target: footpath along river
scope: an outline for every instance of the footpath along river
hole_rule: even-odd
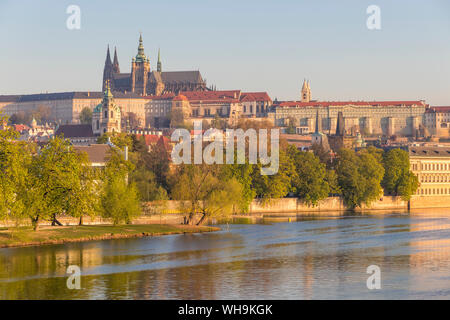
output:
[[[286,222],[219,225],[223,231],[208,233],[100,241],[31,247],[0,249],[0,299],[293,299],[450,299],[450,215],[441,215],[437,209],[435,214],[391,214],[320,218],[307,218],[293,222]],[[369,276],[366,270],[369,265],[379,266],[381,273],[381,290],[368,290],[366,282]],[[69,265],[79,266],[81,270],[81,289],[68,289],[66,283],[69,276],[66,272]]]

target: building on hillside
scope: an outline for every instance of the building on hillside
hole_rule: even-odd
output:
[[[121,132],[121,112],[120,108],[116,105],[108,83],[107,83],[103,99],[101,103],[95,107],[92,116],[92,128],[94,135],[98,136],[107,133]]]
[[[82,146],[79,145],[73,147],[78,152],[83,152],[87,153],[89,161],[91,162],[91,166],[93,167],[100,168],[104,168],[108,159],[111,146],[107,144],[90,144],[92,145]]]
[[[168,127],[170,116],[174,110],[174,114],[181,113],[186,121],[191,122],[198,120],[210,122],[216,118],[225,119],[230,122],[234,122],[238,119],[242,117],[260,118],[268,112],[272,104],[272,101],[266,92],[241,92],[241,90],[226,90],[222,91],[184,91],[175,96],[174,94],[170,93],[159,96],[148,96],[149,102],[146,109],[146,121],[150,126],[164,128]]]
[[[302,91],[305,91],[306,100],[303,93],[300,101],[287,101],[274,103],[273,110],[269,115],[277,126],[287,126],[292,118],[295,122],[295,126],[309,128],[309,132],[313,132],[315,125],[315,117],[318,110],[319,113],[323,132],[329,134],[336,131],[338,113],[342,112],[347,132],[353,135],[359,132],[365,135],[383,135],[390,136],[394,135],[407,136],[416,136],[423,121],[425,111],[428,106],[424,101],[341,101],[337,102],[329,101],[316,101],[310,99],[310,83],[305,81]]]
[[[81,112],[84,108],[88,108],[92,111],[103,100],[104,92],[89,92],[73,92],[53,93],[6,96],[0,96],[0,110],[9,116],[16,114],[22,113],[26,115],[34,113],[39,107],[44,107],[49,108],[52,118],[50,122],[58,124],[80,124],[79,117]],[[145,127],[145,115],[146,106],[151,99],[132,93],[127,93],[115,92],[114,95],[115,102],[121,110],[124,117],[131,113],[135,114],[140,126]]]
[[[120,70],[116,48],[114,54],[114,61],[111,61],[110,51],[108,46],[103,75],[103,85],[109,80],[112,92],[119,91],[124,93],[131,92],[140,95],[159,95],[170,92],[176,94],[182,91],[200,91],[209,90],[206,85],[206,81],[202,77],[199,71],[162,71],[162,65],[160,51],[158,51],[158,58],[156,71],[151,69],[150,58],[145,55],[142,35],[140,35],[137,55],[132,58],[131,67],[131,73],[120,73]]]
[[[348,149],[354,147],[355,141],[355,137],[349,135],[345,129],[345,123],[342,112],[338,112],[338,115],[336,127],[336,131],[334,135],[329,135],[328,138],[329,144],[331,149],[335,152],[342,148],[346,148]]]
[[[170,114],[172,107],[173,100],[176,94],[172,93],[167,93],[167,94],[151,96],[148,97],[149,101],[146,105],[145,116],[147,127],[156,128],[168,128],[170,125]]]
[[[22,131],[21,132],[20,140],[39,142],[45,142],[49,140],[54,134],[54,127],[48,124],[38,125],[36,120],[33,117],[30,127],[26,126],[24,126]]]
[[[158,144],[163,145],[165,149],[170,153],[173,147],[173,144],[169,137],[164,136],[159,134],[143,134],[145,135],[140,134],[136,134],[136,139],[140,139],[142,136],[148,149],[148,151],[151,151],[154,146]]]
[[[440,137],[450,137],[450,106],[436,106],[434,107],[430,107],[425,111],[424,120],[425,127],[428,129],[429,134],[434,135]]]
[[[266,117],[273,103],[267,92],[242,92],[241,95],[240,100],[242,104],[242,115],[246,117]]]
[[[417,175],[419,180],[420,185],[416,193],[417,195],[426,196],[441,196],[443,195],[450,196],[450,147],[409,147],[410,170]]]
[[[97,139],[94,135],[93,130],[91,124],[71,124],[67,125],[62,125],[58,126],[57,131],[56,129],[55,136],[63,137],[70,140],[73,145],[87,145],[94,144]]]
[[[322,147],[322,149],[328,152],[330,151],[330,146],[329,144],[327,135],[322,133],[321,130],[320,125],[319,112],[317,112],[316,117],[315,127],[315,131],[311,136],[311,144],[314,145],[318,145]]]
[[[289,134],[282,133],[281,135],[280,133],[280,139],[285,139],[288,144],[293,145],[298,149],[304,151],[306,151],[310,149],[312,145],[311,140],[313,138],[309,135]]]

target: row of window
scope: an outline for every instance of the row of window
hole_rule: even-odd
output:
[[[264,106],[261,106],[261,109],[259,105],[256,105],[256,113],[260,113],[260,109],[262,113],[266,111],[267,113],[268,107],[265,109],[264,110]],[[250,113],[253,113],[253,105],[250,105],[248,109],[249,114]],[[245,104],[243,107],[243,112],[246,113],[247,113],[247,107]]]
[[[412,164],[412,170],[415,171],[420,171],[418,170],[427,171],[435,171],[439,170],[441,171],[446,170],[444,171],[450,170],[450,163],[424,163],[420,164]]]
[[[417,194],[424,195],[446,195],[450,194],[450,189],[446,188],[426,188],[418,190]]]
[[[155,113],[153,112],[157,113],[159,112],[162,113],[167,112],[167,110],[166,110],[161,107],[161,109],[155,108],[154,110],[153,108],[149,109],[150,113]]]
[[[446,175],[422,175],[420,179],[420,182],[450,182],[450,176]]]

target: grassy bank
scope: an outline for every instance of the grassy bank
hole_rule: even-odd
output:
[[[56,244],[96,240],[128,238],[188,233],[209,232],[218,230],[220,228],[204,226],[164,225],[155,224],[144,224],[140,225],[121,225],[117,226],[107,225],[66,226],[57,227],[51,226],[41,227],[39,231],[33,231],[31,227],[22,227],[15,229],[0,228],[0,248],[9,247],[28,246],[50,244]]]

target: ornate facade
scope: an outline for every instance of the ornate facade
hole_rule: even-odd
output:
[[[94,135],[101,135],[108,132],[121,132],[121,111],[119,107],[115,104],[114,99],[109,86],[109,84],[107,81],[102,103],[95,107],[92,116],[92,128]]]
[[[424,101],[323,101],[311,100],[311,91],[309,82],[305,81],[303,85],[302,92],[301,101],[287,101],[274,103],[274,111],[268,115],[273,118],[275,125],[280,126],[287,126],[290,121],[294,120],[294,125],[303,129],[302,132],[309,133],[314,133],[316,113],[319,112],[321,127],[323,132],[329,134],[336,132],[337,126],[338,115],[341,111],[347,133],[356,136],[357,132],[363,133],[365,135],[383,135],[390,136],[394,135],[405,136],[417,136],[420,128],[423,123],[424,113],[428,106]]]
[[[160,51],[158,53],[157,69],[152,71],[150,63],[150,58],[145,55],[142,37],[142,34],[139,39],[138,52],[136,56],[132,58],[131,67],[131,73],[120,73],[120,70],[116,48],[114,54],[114,61],[111,61],[109,46],[108,46],[103,75],[103,91],[106,81],[110,82],[112,91],[127,92],[132,92],[143,96],[150,95],[159,95],[167,93],[173,93],[177,94],[181,91],[201,91],[208,90],[206,84],[199,71],[179,71],[163,72]]]

